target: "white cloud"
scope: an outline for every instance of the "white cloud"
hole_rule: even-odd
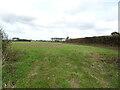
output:
[[[96,23],[96,27],[99,28],[107,28],[111,30],[112,29],[113,30],[117,30],[118,24],[118,22],[116,21],[108,21],[110,22],[104,21],[100,21]]]
[[[78,13],[74,15],[66,14],[65,16],[65,20],[69,22],[76,23],[76,22],[79,23],[93,23],[96,19],[96,17],[94,13],[86,12],[81,12],[79,13]]]
[[[0,0],[0,24],[5,27],[6,31],[11,38],[14,37],[26,38],[31,39],[49,39],[52,37],[67,37],[68,34],[71,38],[75,38],[99,35],[107,35],[111,33],[113,31],[117,31],[118,29],[117,23],[118,15],[117,2],[120,0]]]

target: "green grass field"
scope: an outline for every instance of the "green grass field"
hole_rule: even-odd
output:
[[[62,43],[58,43],[38,42],[13,42],[13,46],[12,44],[13,49],[17,50],[24,51],[23,55],[21,57],[18,61],[10,63],[7,65],[3,67],[3,87],[22,88],[114,88],[119,87],[118,84],[118,68],[115,61],[117,60],[118,56],[118,51],[116,50],[107,49],[103,48],[89,46],[81,45],[75,45]],[[6,67],[7,68],[11,65],[14,69],[9,75],[6,71]]]

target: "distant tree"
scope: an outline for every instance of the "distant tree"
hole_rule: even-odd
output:
[[[68,40],[69,38],[70,37],[65,38]]]
[[[51,38],[51,41],[55,40],[53,39],[55,38]]]
[[[112,36],[116,35],[120,35],[120,33],[118,32],[112,32],[111,34]]]
[[[11,39],[13,40],[19,40],[19,38],[18,37],[14,37],[14,38]]]
[[[69,38],[68,36],[65,41],[67,42]]]
[[[54,37],[56,38],[51,38],[51,40],[57,42],[62,41],[66,38],[60,38]]]

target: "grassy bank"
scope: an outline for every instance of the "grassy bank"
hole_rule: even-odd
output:
[[[60,43],[56,43],[38,42],[13,42],[13,49],[18,50],[25,51],[24,56],[23,54],[19,61],[11,63],[11,64],[14,68],[13,72],[9,73],[7,73],[5,69],[6,69],[7,65],[3,67],[3,86],[6,87],[11,87],[16,88],[14,87],[21,88],[58,88],[99,88],[104,87],[102,88],[109,87],[118,87],[118,66],[117,68],[118,50],[114,50],[96,47],[80,45],[76,45]]]

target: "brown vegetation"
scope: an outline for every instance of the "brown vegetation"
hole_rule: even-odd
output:
[[[118,47],[120,44],[120,35],[115,35],[113,36],[105,36],[91,37],[80,38],[74,39],[70,39],[66,42],[71,43],[83,44],[96,45],[102,45],[103,46],[104,45],[114,47]]]
[[[27,44],[18,44],[12,45],[15,47],[63,47],[63,45],[57,44],[31,44],[25,43]]]

